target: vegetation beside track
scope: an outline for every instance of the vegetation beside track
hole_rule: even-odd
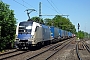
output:
[[[16,18],[14,16],[14,10],[12,10],[8,7],[11,7],[7,4],[1,1],[0,2],[0,21],[1,31],[0,44],[0,51],[5,50],[3,49],[11,48],[12,44],[13,45],[15,38],[15,33],[16,31],[15,32],[16,28],[16,24],[15,26],[16,22]]]

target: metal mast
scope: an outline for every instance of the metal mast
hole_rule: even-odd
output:
[[[41,17],[41,1],[39,4],[39,17]]]
[[[56,16],[54,15],[42,15],[41,12],[41,1],[39,4],[39,18],[40,18],[42,17],[40,16]],[[62,15],[64,14],[60,15],[61,16],[67,16],[67,19],[69,15]],[[39,22],[42,20],[40,19],[40,21]]]
[[[44,16],[56,16],[54,15],[42,15],[41,12],[41,1],[39,4],[39,17]],[[67,16],[68,17],[70,15],[62,15],[64,14],[60,15],[61,16]]]
[[[40,17],[39,24],[41,21],[41,1],[39,4],[39,19]]]

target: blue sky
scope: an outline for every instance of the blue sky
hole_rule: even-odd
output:
[[[69,17],[68,17],[70,20],[74,24],[77,30],[77,24],[79,23],[80,24],[80,30],[90,33],[90,28],[89,27],[90,26],[90,0],[15,0],[20,3],[20,4],[16,3],[14,0],[2,0],[4,2],[10,5],[10,9],[14,10],[14,14],[15,14],[15,16],[18,20],[17,21],[19,23],[20,21],[24,21],[28,19],[26,12],[24,12],[27,9],[29,8],[29,9],[34,9],[37,10],[37,12],[33,12],[30,14],[31,17],[38,16],[38,14],[39,13],[38,10],[39,10],[39,2],[41,2],[42,3],[42,8],[41,9],[42,9],[42,14],[47,14],[47,15],[64,14],[64,15],[69,15]],[[54,16],[42,16],[42,18],[53,18]],[[50,3],[53,5],[53,7],[50,5]],[[57,10],[58,11],[58,13],[55,10]],[[53,7],[56,9],[53,9]],[[24,3],[23,1],[25,1]],[[21,6],[20,4],[22,4]],[[24,5],[23,7],[22,5]],[[25,8],[24,6],[26,6]],[[48,1],[50,1],[48,2]],[[27,2],[25,3],[25,2]],[[49,3],[49,2],[51,2]],[[28,3],[26,4],[26,3]],[[28,7],[26,8],[26,7]]]

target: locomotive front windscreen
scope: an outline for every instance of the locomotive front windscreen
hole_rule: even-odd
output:
[[[19,27],[19,33],[31,33],[32,27],[33,22],[32,21],[29,21],[25,22],[20,22]]]

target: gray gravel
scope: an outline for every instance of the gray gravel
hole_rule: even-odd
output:
[[[75,49],[75,44],[76,46],[75,42],[73,42],[67,46],[62,50],[59,52],[58,51],[58,55],[57,53],[52,59],[49,60],[77,60],[76,50]]]

